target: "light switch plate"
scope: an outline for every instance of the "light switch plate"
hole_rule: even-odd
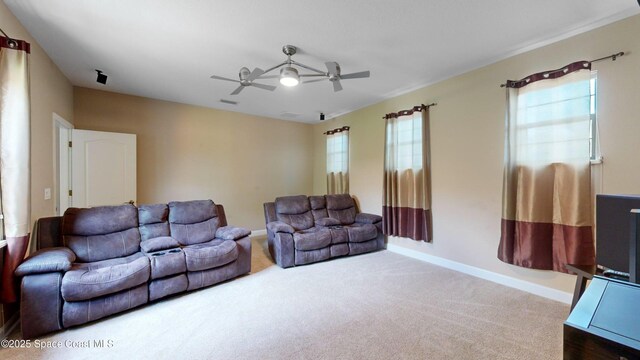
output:
[[[50,200],[51,198],[51,188],[45,188],[44,191],[44,199],[46,200]]]

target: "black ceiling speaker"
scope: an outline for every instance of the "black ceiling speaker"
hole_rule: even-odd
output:
[[[107,75],[105,74],[100,70],[96,70],[98,69],[94,70],[97,72],[97,77],[96,81],[99,83],[104,84],[106,84],[107,80]]]
[[[320,121],[326,120],[325,119],[325,115],[324,113],[320,113]]]

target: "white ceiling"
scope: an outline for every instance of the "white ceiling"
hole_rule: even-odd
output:
[[[455,75],[483,66],[501,59],[638,13],[640,9],[636,0],[483,0],[276,0],[113,0],[109,1],[67,0],[3,0],[74,85],[79,86],[302,122],[317,122],[321,111],[331,118]],[[250,87],[238,95],[229,96],[238,84],[209,79],[212,74],[236,79],[241,66],[265,69],[286,60],[281,48],[286,44],[298,45],[299,51],[292,59],[322,70],[326,61],[338,61],[344,73],[371,70],[369,79],[342,80],[343,91],[334,93],[330,81],[304,84],[294,88],[279,87],[272,92]],[[95,69],[101,69],[109,76],[107,86],[96,83]],[[238,105],[221,104],[220,99],[237,100]],[[263,83],[278,85],[277,79],[263,79]]]

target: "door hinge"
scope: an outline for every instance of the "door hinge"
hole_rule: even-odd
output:
[[[72,190],[69,190],[68,192],[68,196],[74,196],[72,194]]]
[[[70,147],[71,149],[72,145],[72,141],[69,141],[68,143],[68,147]]]

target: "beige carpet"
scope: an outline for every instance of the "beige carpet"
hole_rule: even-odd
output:
[[[145,359],[537,359],[560,359],[562,355],[562,324],[570,308],[566,305],[386,251],[334,260],[302,267],[282,269],[274,265],[265,253],[263,239],[254,240],[253,274],[229,282],[155,303],[87,325],[42,337],[40,341],[62,341],[63,349],[2,349],[0,353],[2,359],[140,358]],[[66,341],[81,343],[89,340],[92,348],[65,348]],[[94,348],[93,340],[105,340],[105,348]]]

